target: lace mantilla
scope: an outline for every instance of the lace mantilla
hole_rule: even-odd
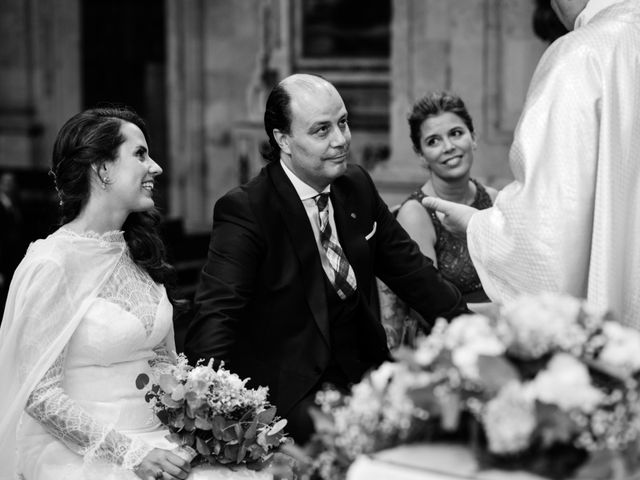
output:
[[[153,448],[137,438],[132,438],[116,430],[110,425],[106,425],[97,421],[68,396],[63,387],[64,370],[68,347],[66,347],[33,390],[28,398],[25,410],[53,436],[62,442],[72,451],[83,457],[84,463],[105,462],[117,465],[132,471]],[[148,338],[154,329],[155,316],[163,293],[163,287],[155,283],[145,271],[135,264],[126,246],[123,233],[118,231],[97,234],[93,232],[79,234],[63,227],[58,234],[76,237],[95,239],[105,245],[111,246],[115,243],[122,243],[125,249],[99,296],[104,299],[117,305],[137,318],[143,325]],[[163,343],[153,349],[157,357],[151,362],[160,367],[162,363],[171,361],[171,354]]]

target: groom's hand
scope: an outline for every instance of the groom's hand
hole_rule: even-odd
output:
[[[478,210],[470,206],[461,204],[432,197],[425,197],[421,203],[426,207],[435,210],[439,213],[439,217],[444,227],[451,232],[460,236],[465,235],[470,219]]]

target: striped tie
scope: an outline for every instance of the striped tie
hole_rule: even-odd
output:
[[[321,244],[325,251],[328,260],[334,272],[334,278],[330,280],[340,298],[345,299],[354,293],[357,285],[355,275],[344,253],[332,231],[329,219],[328,201],[329,197],[328,192],[317,195],[315,200],[318,208]]]

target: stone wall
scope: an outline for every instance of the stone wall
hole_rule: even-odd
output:
[[[533,69],[547,44],[535,37],[531,24],[535,3],[531,0],[394,0],[392,67],[392,91],[390,140],[392,157],[374,171],[374,177],[388,202],[392,204],[398,202],[413,188],[426,180],[426,174],[411,146],[406,118],[414,100],[430,90],[451,90],[463,98],[474,120],[478,141],[474,162],[474,175],[491,185],[501,187],[512,178],[508,163],[508,151]]]

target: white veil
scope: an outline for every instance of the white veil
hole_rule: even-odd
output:
[[[10,288],[0,331],[0,386],[5,392],[0,398],[0,480],[15,479],[16,428],[30,392],[59,355],[69,340],[87,309],[113,271],[125,248],[125,244],[78,236],[59,230],[43,240],[38,240],[30,246],[25,257],[16,270]]]

